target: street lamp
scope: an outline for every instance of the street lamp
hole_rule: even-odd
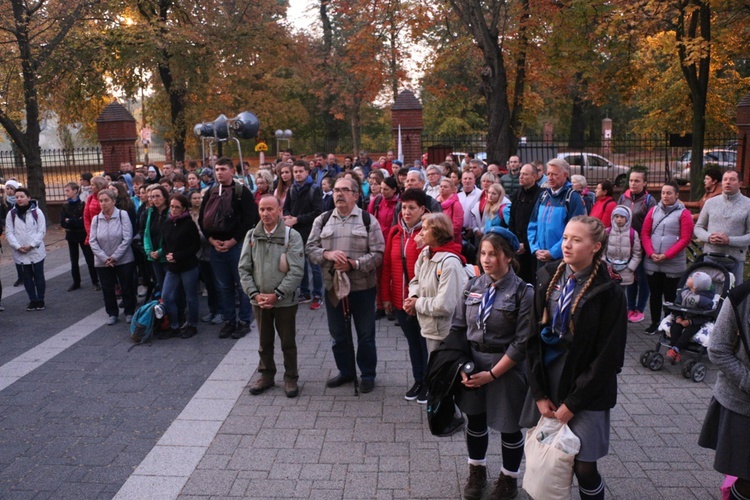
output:
[[[276,151],[277,157],[281,149],[280,145],[282,141],[286,141],[286,149],[290,148],[292,133],[292,131],[288,129],[284,130],[279,129],[275,131],[275,137],[277,141],[277,146]]]

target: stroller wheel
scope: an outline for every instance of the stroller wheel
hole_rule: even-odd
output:
[[[643,367],[648,367],[649,365],[649,358],[655,351],[651,350],[647,350],[642,354],[640,358],[640,362]]]
[[[648,367],[653,371],[658,371],[663,367],[664,363],[664,356],[657,352],[653,352],[649,357],[648,363],[649,361]]]
[[[689,379],[693,376],[691,374],[693,368],[697,362],[694,360],[690,360],[683,365],[682,369],[682,373],[683,377]]]
[[[693,381],[697,383],[702,382],[705,378],[707,374],[707,367],[702,363],[696,363],[693,367],[691,371],[691,376]]]

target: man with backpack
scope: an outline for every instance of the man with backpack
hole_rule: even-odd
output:
[[[281,206],[276,196],[266,195],[260,199],[259,208],[261,221],[245,238],[240,259],[239,270],[243,289],[252,303],[259,330],[259,360],[258,371],[260,375],[251,385],[249,390],[252,395],[258,395],[275,385],[274,341],[277,331],[280,339],[284,362],[284,389],[287,397],[292,398],[299,394],[296,338],[296,316],[298,307],[296,291],[302,279],[302,274],[305,267],[302,237],[297,231],[285,224],[281,216]]]
[[[527,233],[530,251],[535,255],[538,267],[542,267],[547,263],[562,258],[562,238],[565,227],[570,219],[578,215],[586,215],[585,207],[579,194],[573,190],[572,185],[569,181],[569,164],[564,160],[556,158],[547,162],[547,186],[538,199],[532,212],[528,226]]]
[[[375,309],[377,269],[382,264],[385,242],[378,221],[356,206],[360,193],[358,183],[353,179],[341,178],[334,185],[334,209],[316,218],[305,249],[307,256],[312,263],[321,265],[327,293],[325,299],[329,329],[333,342],[332,349],[339,373],[327,381],[327,387],[334,388],[350,382],[356,382],[355,358],[362,374],[361,391],[365,393],[373,391],[376,372],[377,358],[375,342]],[[355,357],[351,327],[351,318],[356,326],[358,350]]]
[[[222,157],[216,163],[214,170],[217,183],[205,192],[199,214],[199,225],[210,245],[210,261],[216,284],[218,299],[218,312],[223,318],[225,322],[218,337],[239,339],[249,332],[253,316],[249,298],[242,290],[238,267],[242,244],[248,231],[256,225],[258,220],[258,209],[253,196],[248,188],[234,181],[234,167],[230,158]],[[235,293],[239,293],[239,315],[235,309]]]
[[[283,210],[284,222],[286,226],[294,228],[301,236],[304,244],[306,244],[314,221],[322,212],[323,195],[321,189],[315,183],[310,175],[309,163],[298,159],[293,165],[292,169],[294,181],[285,198]],[[311,302],[310,309],[317,310],[322,306],[322,292],[323,284],[320,266],[311,264],[305,258],[304,271],[300,287],[299,303],[306,303]],[[312,268],[312,274],[313,288],[311,297],[308,268]]]

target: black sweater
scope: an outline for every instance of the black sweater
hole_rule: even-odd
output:
[[[171,263],[167,261],[167,269],[174,273],[180,273],[191,269],[199,265],[197,254],[201,247],[200,236],[197,228],[188,212],[187,216],[178,218],[176,220],[168,219],[164,224],[162,228],[164,255],[173,254],[175,262]]]
[[[540,323],[546,302],[546,292],[558,264],[550,263],[538,271],[534,307],[534,332],[528,342],[527,353],[530,374],[529,383],[535,401],[546,398],[566,405],[573,414],[583,410],[606,410],[615,406],[617,397],[617,375],[623,367],[627,328],[627,308],[625,296],[621,286],[612,280],[605,266],[600,265],[594,282],[581,299],[573,315],[573,333],[567,335],[562,341],[566,343],[568,352],[562,371],[558,394],[551,396],[548,374],[543,362],[544,343],[540,336]],[[568,335],[573,335],[568,343]]]

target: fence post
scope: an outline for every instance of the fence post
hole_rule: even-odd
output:
[[[736,114],[737,118],[738,137],[737,160],[737,168],[741,173],[744,186],[750,186],[750,144],[748,144],[748,136],[750,136],[750,94],[746,94],[738,103]]]

